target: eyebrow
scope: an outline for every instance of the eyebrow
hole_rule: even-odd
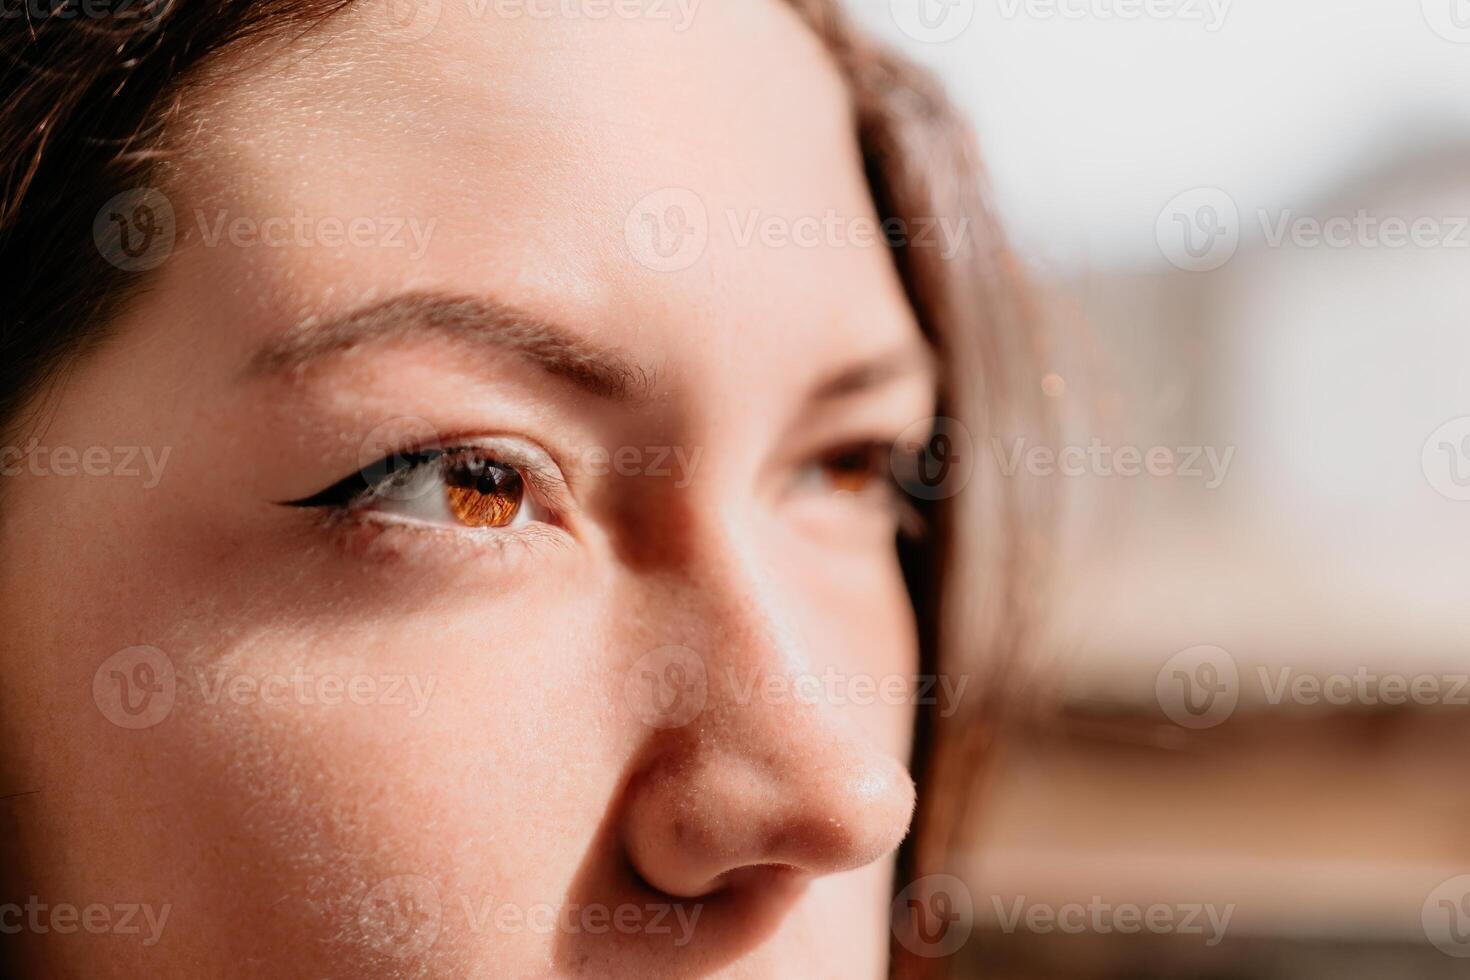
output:
[[[898,380],[914,376],[927,377],[932,385],[936,380],[938,367],[934,351],[924,342],[915,342],[845,368],[821,381],[813,390],[809,400],[813,402],[833,401],[862,393]]]
[[[592,344],[564,328],[509,305],[491,299],[432,291],[416,291],[399,294],[324,320],[317,317],[307,318],[265,344],[251,359],[246,374],[257,375],[297,371],[326,355],[347,351],[367,343],[415,336],[427,332],[460,342],[514,354],[600,398],[622,401],[644,396],[652,389],[654,375],[620,353]]]

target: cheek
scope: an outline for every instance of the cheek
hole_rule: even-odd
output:
[[[196,778],[239,806],[228,832],[273,869],[278,908],[309,933],[374,940],[359,920],[375,889],[401,889],[403,875],[433,883],[434,900],[444,905],[435,955],[451,955],[459,946],[498,945],[496,934],[469,935],[460,908],[493,899],[525,905],[555,901],[576,869],[582,843],[594,836],[599,810],[585,801],[607,799],[616,765],[600,765],[595,722],[606,706],[577,670],[588,641],[576,622],[533,603],[519,605],[512,623],[490,616],[432,614],[401,618],[378,629],[268,637],[209,657],[210,666],[185,669],[190,700],[179,712]]]
[[[527,587],[499,600],[470,573],[445,583],[373,591],[378,612],[364,610],[364,581],[325,576],[342,595],[326,603],[300,567],[283,583],[277,570],[292,567],[242,547],[226,562],[158,559],[145,582],[117,564],[121,555],[158,554],[133,541],[136,550],[99,548],[59,561],[60,549],[27,547],[55,567],[34,570],[95,597],[78,609],[7,610],[8,621],[29,624],[16,691],[34,695],[35,708],[9,715],[18,732],[40,733],[49,750],[25,755],[34,785],[54,788],[35,810],[36,853],[69,854],[67,869],[47,868],[49,891],[87,896],[121,881],[142,900],[171,903],[170,943],[260,963],[264,944],[279,950],[323,950],[324,964],[377,963],[384,955],[381,921],[371,911],[384,895],[428,881],[440,913],[432,955],[449,961],[473,947],[514,959],[514,947],[539,937],[470,929],[475,911],[491,900],[529,907],[562,896],[600,816],[623,762],[611,757],[602,720],[612,708],[606,686],[589,677],[590,652],[606,648],[596,613],[561,590]],[[105,665],[114,652],[142,643],[158,656]],[[106,825],[152,828],[147,833],[100,834]],[[157,717],[126,715],[150,699]]]

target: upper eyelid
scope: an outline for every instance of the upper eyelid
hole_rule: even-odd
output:
[[[891,450],[899,438],[899,431],[890,432],[868,428],[855,430],[849,435],[842,435],[803,445],[774,457],[768,465],[774,470],[788,470],[819,462],[845,451],[857,449]]]
[[[441,440],[433,444],[410,444],[385,455],[356,471],[334,481],[324,488],[303,498],[282,502],[282,506],[299,507],[349,506],[366,499],[374,488],[381,485],[383,476],[374,481],[372,472],[390,460],[432,454],[432,458],[418,461],[416,466],[435,465],[445,457],[461,452],[477,451],[502,464],[515,468],[532,488],[555,508],[564,509],[570,506],[570,496],[559,465],[548,451],[538,448],[528,451],[529,444],[516,437],[481,437]],[[344,489],[355,489],[345,500],[339,499]],[[546,463],[556,470],[555,474],[546,473]],[[363,486],[352,488],[353,481],[361,481]]]

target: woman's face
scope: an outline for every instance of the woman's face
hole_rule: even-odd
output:
[[[204,77],[173,124],[179,149],[155,187],[173,209],[177,241],[102,346],[74,366],[37,413],[43,462],[6,479],[0,576],[10,794],[31,903],[21,935],[55,976],[877,976],[885,970],[891,853],[908,828],[915,627],[895,554],[886,446],[933,411],[932,367],[875,221],[841,81],[817,40],[776,0],[630,4],[432,3],[417,14],[365,0],[292,42],[242,52]],[[115,223],[143,234],[148,216],[125,202]]]

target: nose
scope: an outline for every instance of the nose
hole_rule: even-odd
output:
[[[915,801],[912,781],[901,764],[859,744],[814,734],[789,737],[786,747],[754,751],[706,746],[663,755],[636,780],[625,824],[625,848],[634,867],[648,884],[678,898],[698,898],[732,885],[791,875],[816,876],[853,869],[880,859],[897,847],[907,830]]]
[[[703,625],[702,636],[721,635],[720,653],[700,652],[705,668],[705,707],[678,727],[649,729],[642,765],[629,784],[621,825],[624,849],[634,868],[650,886],[678,898],[696,898],[732,888],[842,872],[879,860],[894,850],[907,832],[915,804],[914,785],[903,763],[895,757],[892,733],[866,731],[821,697],[791,697],[791,685],[765,683],[800,657],[751,603],[743,611]],[[887,723],[906,728],[907,709],[893,708]]]

